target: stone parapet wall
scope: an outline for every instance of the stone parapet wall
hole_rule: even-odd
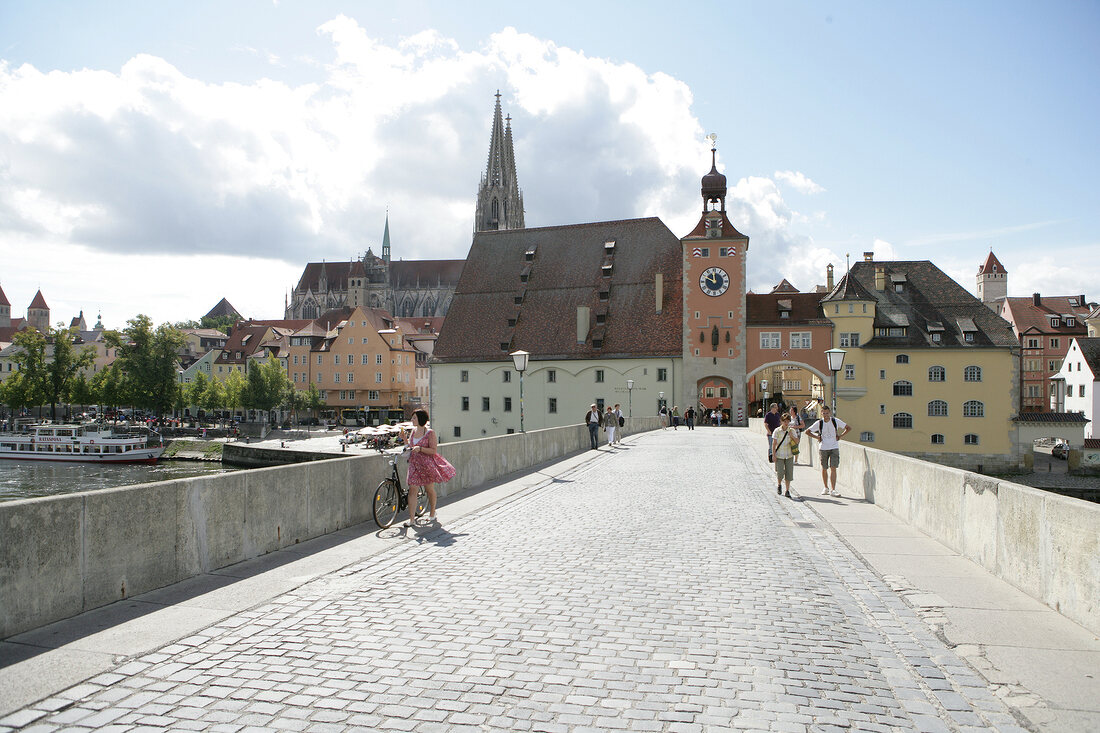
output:
[[[372,519],[371,500],[373,490],[390,472],[387,457],[373,455],[266,468],[64,495],[0,503],[0,639],[105,605]],[[589,447],[588,429],[579,425],[444,445],[439,450],[458,470],[458,476],[440,489],[443,496],[469,489],[540,464],[580,452]],[[627,435],[658,428],[657,417],[628,419]]]

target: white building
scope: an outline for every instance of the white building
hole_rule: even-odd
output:
[[[1100,338],[1074,338],[1058,373],[1052,378],[1053,406],[1057,412],[1080,412],[1090,421],[1085,429],[1085,438],[1100,438],[1100,430],[1096,426],[1096,416],[1100,414]]]

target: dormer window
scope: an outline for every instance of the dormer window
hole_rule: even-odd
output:
[[[604,243],[605,253],[609,254],[613,253],[616,245],[616,240],[609,240]]]
[[[612,273],[612,264],[604,264],[601,269],[603,277],[610,277]]]
[[[1075,318],[1070,317],[1065,319],[1065,323],[1067,327],[1073,327],[1075,324]]]
[[[1052,328],[1060,327],[1060,319],[1056,317],[1052,317],[1050,320],[1050,324]],[[1067,325],[1069,325],[1068,323],[1067,321]]]
[[[1077,306],[1079,305],[1078,300],[1076,297],[1071,297],[1068,299],[1069,305],[1073,306]]]
[[[609,291],[604,290],[599,292],[599,300],[602,301],[607,301],[609,298]]]
[[[536,247],[532,246],[527,249],[525,253],[525,261],[533,261],[534,256],[536,251]]]
[[[789,319],[790,315],[790,312],[785,310],[780,310],[779,315],[780,319]]]

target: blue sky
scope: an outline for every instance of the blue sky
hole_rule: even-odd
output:
[[[1096,187],[1100,3],[698,3],[677,8],[667,3],[520,3],[176,2],[5,2],[0,10],[0,283],[18,313],[41,286],[56,320],[101,309],[111,327],[142,311],[161,321],[198,317],[224,295],[248,316],[275,318],[306,260],[347,258],[379,243],[388,205],[396,257],[463,257],[469,244],[476,184],[485,161],[494,90],[514,119],[517,165],[529,227],[657,214],[679,235],[688,231],[699,208],[698,181],[709,165],[703,135],[716,131],[737,227],[750,236],[750,286],[760,292],[785,276],[803,290],[823,281],[824,264],[874,249],[878,258],[931,259],[967,287],[991,246],[1009,270],[1010,295],[1085,293],[1094,301],[1100,268]]]

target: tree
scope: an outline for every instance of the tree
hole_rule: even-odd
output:
[[[236,410],[242,406],[242,400],[246,385],[245,379],[241,372],[235,370],[230,372],[224,384],[225,391],[224,402],[225,407],[232,411]]]
[[[46,400],[51,406],[51,417],[56,421],[57,405],[68,400],[70,388],[77,375],[93,364],[95,356],[94,348],[86,347],[78,351],[74,344],[76,336],[75,329],[71,330],[60,324],[57,328],[49,330],[49,339],[52,343],[52,357],[46,364],[43,386],[43,393]]]
[[[193,381],[184,387],[184,400],[188,406],[202,406],[204,397],[210,381],[201,370],[197,370]]]
[[[126,330],[107,341],[120,350],[116,361],[125,376],[123,391],[132,405],[153,411],[158,415],[169,410],[177,400],[177,353],[184,343],[184,337],[178,330],[167,324],[163,324],[154,330],[148,316],[140,314],[129,321]]]
[[[270,411],[285,401],[287,392],[292,386],[280,361],[273,356],[262,362],[254,361],[250,366],[248,377],[248,383],[243,400],[247,407],[265,411]]]
[[[199,327],[213,329],[226,333],[238,322],[239,317],[231,315],[225,315],[216,317],[204,316],[200,319]]]
[[[76,405],[85,406],[90,404],[94,404],[93,391],[91,383],[86,377],[83,372],[79,372],[73,379],[69,389],[69,402]]]
[[[92,401],[109,408],[116,408],[122,403],[123,395],[123,376],[120,369],[115,363],[111,366],[95,374],[91,382]]]
[[[40,400],[35,397],[33,388],[24,377],[23,372],[15,372],[4,381],[0,383],[0,403],[8,405],[15,414],[23,408],[39,404]]]
[[[198,404],[209,413],[220,408],[227,406],[226,399],[226,391],[224,383],[217,379],[210,379],[207,384]]]

